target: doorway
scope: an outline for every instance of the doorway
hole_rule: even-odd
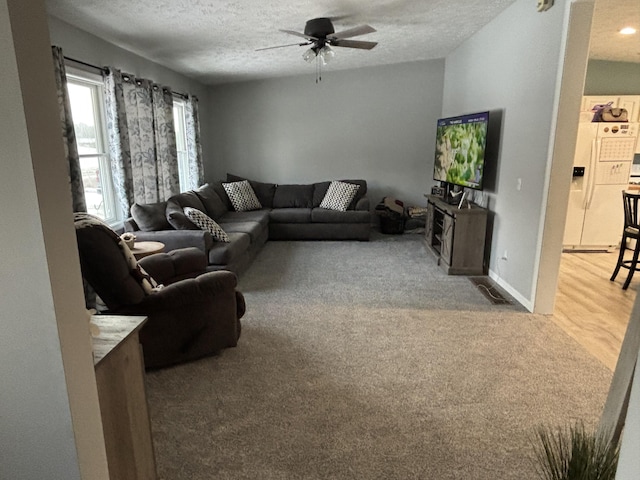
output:
[[[615,266],[618,252],[609,253],[566,252],[561,254],[557,272],[557,284],[552,319],[557,324],[612,371],[615,369],[621,343],[624,336],[638,288],[637,280],[625,291],[621,287],[626,271],[621,271],[616,282],[610,282],[609,278]],[[594,29],[599,29],[602,22],[597,18],[604,12],[598,6],[603,6],[602,0],[597,0],[592,13]],[[598,49],[602,51],[601,45],[593,42],[600,42],[600,36],[594,34],[590,27],[590,50]],[[564,219],[556,218],[556,224],[547,224],[557,235],[564,231]],[[570,19],[570,28],[584,27],[585,14]],[[581,53],[580,48],[572,50],[568,40],[565,67],[570,63],[572,53],[578,53],[572,58],[578,58]],[[635,18],[625,13],[625,2],[616,5],[615,9],[620,11],[622,18]],[[566,159],[559,160],[554,153],[554,167],[567,168]],[[613,91],[585,91],[585,95],[613,94]],[[615,94],[640,95],[640,86],[639,91],[622,91]],[[569,190],[569,182],[557,187]],[[589,78],[590,71],[586,68],[584,80]],[[611,18],[612,12],[610,7],[605,13]],[[554,193],[550,187],[549,200],[553,198]],[[640,74],[635,84],[640,85]],[[562,198],[566,192],[562,192],[557,198]],[[546,253],[542,252],[541,261]]]

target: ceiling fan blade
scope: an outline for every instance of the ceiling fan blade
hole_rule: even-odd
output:
[[[337,40],[331,40],[330,44],[331,46],[352,48],[363,49],[369,50],[373,48],[377,45],[377,42],[350,40],[345,39],[343,40],[339,39]]]
[[[294,46],[303,46],[312,44],[312,42],[306,42],[302,43],[298,43],[283,45],[268,47],[261,48],[254,50],[257,51],[267,50],[280,48]]]
[[[349,38],[370,33],[377,32],[374,28],[368,25],[363,25],[355,27],[349,29],[334,33],[327,36],[328,39],[340,39]]]
[[[281,30],[279,31],[286,33],[300,37],[304,38],[308,40],[318,40],[318,38],[312,36],[306,35],[302,33],[290,30],[279,29]]]

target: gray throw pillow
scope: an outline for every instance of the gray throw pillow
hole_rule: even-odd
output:
[[[229,211],[227,207],[213,187],[209,184],[205,184],[194,191],[202,202],[205,208],[206,213],[213,219],[217,219]]]
[[[222,201],[228,211],[233,211],[234,209],[232,204],[226,192],[226,191],[222,185],[223,181],[217,181],[211,184],[211,185],[214,190]]]
[[[158,202],[160,203],[142,204],[134,203],[131,208],[131,215],[141,231],[150,231],[171,230],[172,228],[168,222],[166,216],[166,208],[167,202]]]
[[[192,223],[184,213],[183,209],[186,207],[191,207],[201,211],[205,211],[205,207],[199,197],[192,191],[188,191],[173,196],[167,200],[166,219],[173,228],[180,230],[191,230],[198,229],[198,227]]]

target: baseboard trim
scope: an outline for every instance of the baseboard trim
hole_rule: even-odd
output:
[[[489,277],[494,281],[510,295],[519,303],[530,312],[534,313],[533,312],[533,302],[530,300],[525,298],[508,283],[501,278],[495,271],[489,270],[488,273]]]

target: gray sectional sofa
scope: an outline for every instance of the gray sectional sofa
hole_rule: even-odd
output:
[[[235,211],[221,181],[207,184],[195,190],[181,193],[172,197],[165,202],[144,205],[136,204],[131,208],[132,217],[125,221],[125,231],[134,233],[138,241],[159,241],[165,243],[165,251],[188,247],[197,247],[207,255],[210,271],[225,269],[239,273],[247,267],[267,240],[352,240],[369,241],[371,222],[370,204],[366,195],[367,185],[365,180],[341,180],[345,182],[358,185],[357,193],[344,212],[319,207],[330,185],[330,181],[301,185],[281,185],[248,180],[262,208],[249,211]],[[229,243],[216,241],[210,233],[197,227],[184,213],[184,207],[191,207],[201,211],[216,221],[228,236]],[[229,174],[226,182],[238,182],[246,179]]]

